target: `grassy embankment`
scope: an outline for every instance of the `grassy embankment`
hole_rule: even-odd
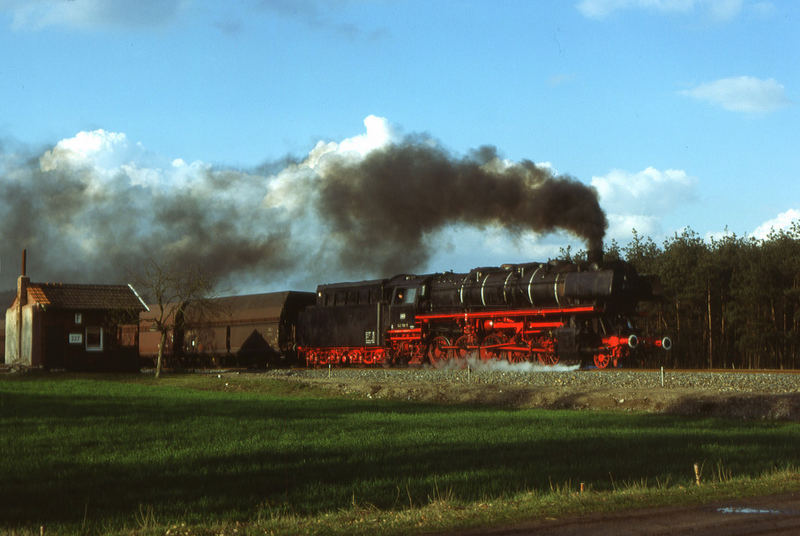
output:
[[[800,478],[792,468],[800,467],[800,423],[744,422],[638,414],[502,409],[424,405],[394,401],[334,399],[266,379],[206,376],[172,376],[158,381],[144,377],[0,376],[0,529],[18,534],[38,534],[42,525],[48,534],[153,534],[286,533],[397,533],[502,523],[528,518],[665,503],[673,504],[800,488]],[[702,464],[704,485],[695,487],[692,464]]]

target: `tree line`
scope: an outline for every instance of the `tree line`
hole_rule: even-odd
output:
[[[800,369],[800,220],[796,220],[788,229],[773,231],[764,239],[727,234],[717,239],[704,240],[693,230],[687,229],[667,239],[660,245],[633,230],[631,241],[623,248],[613,239],[604,252],[604,261],[624,260],[633,264],[639,273],[657,277],[662,298],[657,304],[647,304],[640,324],[646,333],[670,335],[674,343],[673,351],[653,354],[644,366],[662,365],[675,368]],[[561,254],[569,259],[568,249]]]

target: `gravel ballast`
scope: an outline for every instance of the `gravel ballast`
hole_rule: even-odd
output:
[[[500,364],[489,366],[479,363],[469,367],[455,367],[445,370],[426,368],[388,369],[361,369],[339,368],[279,370],[267,372],[267,376],[290,382],[296,382],[346,396],[373,399],[391,399],[421,402],[527,408],[616,410],[758,419],[800,420],[800,374],[769,371],[714,372],[702,371],[650,371],[617,369],[609,370],[579,370],[575,367],[547,368],[525,364],[512,366]]]

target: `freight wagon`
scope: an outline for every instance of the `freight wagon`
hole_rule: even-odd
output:
[[[175,328],[168,334],[165,352],[166,366],[186,368],[228,366],[265,368],[297,363],[296,342],[296,326],[299,312],[314,301],[314,293],[286,291],[278,292],[216,298],[188,304],[181,318],[175,320]],[[141,314],[139,348],[143,364],[151,366],[158,352],[160,333],[155,329],[153,319],[159,312],[157,306],[150,306],[150,311]]]

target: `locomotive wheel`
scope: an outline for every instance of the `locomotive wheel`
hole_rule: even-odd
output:
[[[484,361],[500,358],[503,352],[498,346],[503,344],[506,341],[499,335],[495,334],[491,334],[483,340],[479,350],[479,355],[481,360]]]
[[[516,350],[506,352],[506,360],[512,364],[530,361],[531,357],[530,349],[526,351]],[[526,346],[530,347],[530,342],[516,337],[510,342],[517,347]]]
[[[553,366],[559,363],[559,356],[553,351],[549,351],[544,353],[540,354],[539,358],[541,363],[547,366]]]
[[[454,346],[456,348],[453,350],[454,358],[460,360],[464,360],[468,357],[469,353],[469,345],[472,339],[469,335],[463,335],[456,339]]]
[[[507,357],[506,358],[509,363],[513,364],[518,363],[522,363],[528,361],[529,353],[524,352],[520,351],[512,351],[507,353]]]
[[[541,365],[550,366],[556,365],[559,361],[559,357],[555,350],[554,340],[547,338],[542,338],[539,345],[541,349],[538,353],[538,360]]]
[[[594,360],[595,366],[599,369],[603,369],[607,368],[612,358],[607,354],[603,353],[599,353],[594,355]]]
[[[449,358],[447,347],[452,346],[448,338],[444,336],[436,336],[433,340],[428,348],[427,354],[429,362],[434,368],[439,368],[445,364]]]

